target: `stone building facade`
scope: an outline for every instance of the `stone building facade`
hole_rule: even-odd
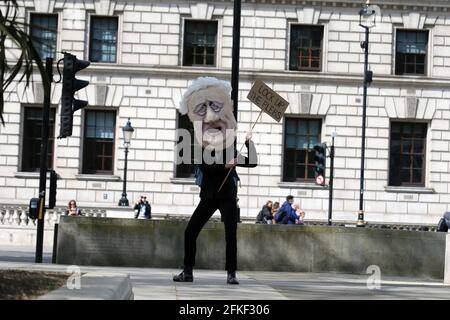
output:
[[[127,199],[134,202],[142,193],[147,195],[156,214],[191,214],[199,200],[198,189],[186,168],[178,170],[174,164],[177,127],[183,125],[176,108],[184,89],[198,76],[212,76],[227,80],[231,79],[233,16],[233,1],[96,0],[76,1],[50,0],[27,0],[21,2],[20,17],[32,27],[41,23],[48,27],[35,35],[44,43],[52,42],[55,59],[62,58],[61,51],[67,51],[92,63],[78,77],[91,82],[78,96],[89,101],[89,106],[75,113],[73,135],[66,139],[53,139],[50,157],[52,166],[60,176],[58,183],[58,205],[64,205],[71,199],[76,199],[81,207],[102,207],[114,211],[121,196],[124,159],[122,129],[129,117],[134,130],[128,161]],[[336,145],[333,220],[357,221],[359,191],[364,54],[360,44],[364,39],[363,29],[359,25],[360,1],[251,0],[242,3],[238,130],[240,143],[260,110],[246,98],[255,79],[261,79],[291,103],[284,118],[279,124],[264,114],[255,127],[253,136],[259,155],[259,167],[252,169],[238,169],[242,184],[238,191],[241,216],[254,217],[266,200],[283,201],[286,195],[293,194],[310,219],[327,219],[328,188],[315,185],[312,177],[312,146],[320,141],[330,144],[332,132],[336,132]],[[415,223],[435,223],[450,204],[450,5],[447,1],[380,0],[376,26],[370,29],[369,65],[374,75],[368,94],[364,207],[367,221]],[[5,114],[6,126],[0,126],[0,204],[24,204],[37,195],[38,175],[33,168],[33,127],[38,128],[39,105],[44,97],[37,77],[35,83],[26,89],[23,83],[12,85],[6,95]],[[52,92],[53,114],[53,137],[58,136],[61,84],[54,84]]]

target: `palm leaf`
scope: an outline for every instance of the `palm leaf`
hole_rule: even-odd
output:
[[[18,6],[17,1],[9,0],[1,0],[4,4],[0,12],[0,120],[4,126],[6,124],[3,117],[4,105],[4,94],[6,90],[15,80],[21,82],[25,80],[25,85],[29,86],[34,69],[34,65],[38,68],[45,91],[50,85],[50,80],[47,76],[41,59],[33,44],[31,37],[24,31],[26,24],[17,20]],[[17,48],[20,52],[19,58],[15,61],[8,61],[6,54],[7,49],[6,44],[7,39],[13,43],[13,47]],[[19,79],[16,78],[20,74]]]

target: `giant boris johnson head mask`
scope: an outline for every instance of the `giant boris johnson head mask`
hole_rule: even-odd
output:
[[[231,87],[229,83],[212,77],[202,77],[195,80],[188,88],[182,98],[179,109],[180,114],[187,114],[194,127],[194,132],[197,142],[205,148],[224,149],[232,145],[235,139],[237,124],[233,114],[233,103],[231,99]]]

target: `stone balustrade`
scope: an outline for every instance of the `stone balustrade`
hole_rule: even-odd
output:
[[[23,226],[36,226],[37,224],[36,220],[29,217],[29,206],[7,205],[0,205],[0,225]],[[56,207],[53,209],[47,209],[44,219],[45,225],[53,227],[55,223],[59,223],[60,217],[61,215],[65,215],[66,209],[65,207]],[[107,217],[106,210],[102,209],[92,208],[83,208],[82,212],[83,216],[92,217]]]
[[[28,206],[8,205],[0,205],[0,225],[29,226],[36,226],[36,220],[29,217]],[[411,231],[427,231],[436,232],[436,225],[415,224],[397,223],[381,223],[371,222],[365,227],[376,229],[387,229]],[[65,214],[66,210],[66,207],[56,207],[53,209],[47,209],[45,217],[45,225],[53,227],[54,223],[59,223],[60,216]],[[83,216],[92,217],[107,217],[107,209],[91,208],[83,208],[82,210]],[[190,220],[190,215],[167,214],[163,215],[154,214],[153,219],[172,220]],[[304,225],[315,226],[323,226],[327,225],[327,220],[306,220]],[[332,226],[343,226],[355,224],[355,221],[333,221]],[[241,222],[246,223],[253,224],[255,220],[253,217],[241,217]],[[212,217],[209,221],[216,222],[220,222],[221,218],[219,217]]]

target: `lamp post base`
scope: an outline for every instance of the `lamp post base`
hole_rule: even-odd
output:
[[[363,210],[359,210],[358,213],[358,219],[356,225],[358,227],[365,227],[366,223],[364,220],[364,212]]]
[[[125,195],[122,195],[122,197],[119,201],[118,206],[129,206],[129,202]]]

